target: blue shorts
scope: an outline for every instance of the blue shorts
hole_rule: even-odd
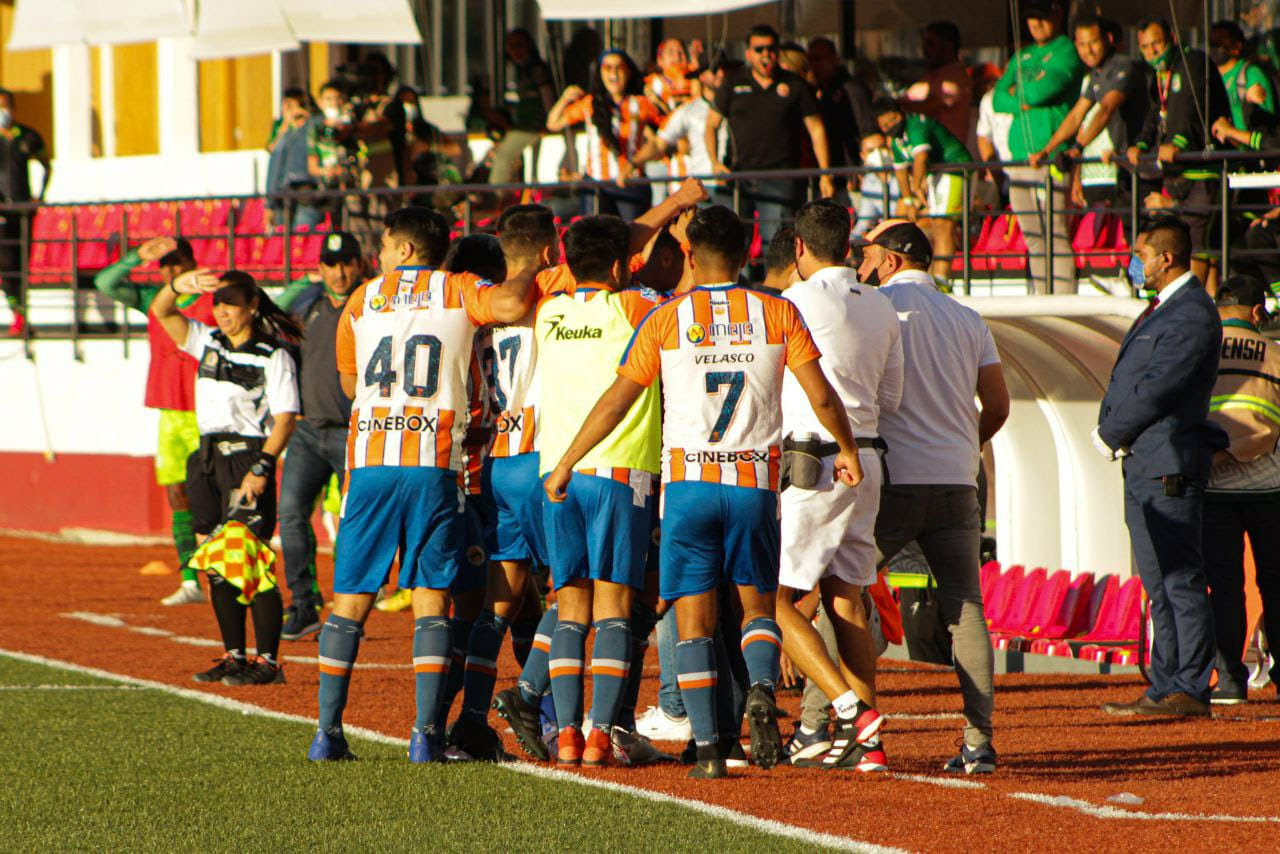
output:
[[[544,524],[554,587],[558,590],[570,581],[582,579],[600,580],[626,584],[638,590],[643,588],[646,554],[652,531],[652,509],[655,502],[652,486],[653,475],[648,475],[638,489],[626,483],[598,476],[575,473],[571,479],[565,501],[559,504],[548,502],[544,505]]]
[[[482,472],[482,492],[484,504],[484,542],[490,560],[520,561],[529,560],[539,564],[547,564],[542,514],[544,495],[539,474],[539,453],[532,452],[504,458],[486,458]]]
[[[486,588],[488,577],[488,559],[483,537],[483,503],[480,495],[465,495],[464,500],[464,532],[461,550],[458,555],[459,571],[450,587],[451,593],[460,594]]]
[[[760,592],[773,592],[778,588],[781,537],[777,493],[770,490],[695,481],[682,481],[663,484],[662,528],[660,554],[660,596],[667,601],[708,592],[727,582],[742,586],[753,586]]]
[[[457,473],[446,468],[382,466],[356,469],[350,472],[334,559],[334,593],[375,593],[389,578],[396,555],[400,553],[399,587],[404,588],[448,589],[458,575],[464,539],[463,496],[458,484]]]

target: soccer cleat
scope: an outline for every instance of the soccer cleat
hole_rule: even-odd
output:
[[[793,734],[786,744],[785,753],[792,763],[804,760],[809,760],[821,756],[831,748],[832,743],[828,733],[828,727],[825,723],[821,728],[811,733],[805,733],[800,725],[796,726]]]
[[[728,768],[746,768],[749,764],[747,756],[738,737],[732,736],[726,736],[720,738],[720,747],[721,755]]]
[[[497,692],[491,706],[510,726],[522,748],[534,758],[541,761],[547,761],[551,758],[548,746],[543,740],[540,722],[539,709],[525,702],[517,687]]]
[[[601,729],[591,726],[587,731],[586,739],[581,754],[581,764],[590,767],[602,767],[608,765],[613,752],[610,734]]]
[[[375,607],[379,610],[385,612],[397,612],[405,610],[411,607],[412,603],[412,595],[410,590],[405,588],[401,588],[394,593],[381,599],[376,602]]]
[[[687,716],[675,717],[668,714],[659,706],[655,705],[651,707],[642,715],[636,719],[635,732],[649,739],[661,741],[686,741],[692,738],[692,728]]]
[[[659,750],[646,736],[628,731],[621,727],[615,726],[612,733],[612,746],[614,758],[620,765],[632,767],[676,761],[676,757]]]
[[[206,602],[207,598],[203,592],[198,581],[184,581],[174,593],[160,600],[162,605],[169,606],[192,604],[198,604]]]
[[[879,749],[878,733],[883,722],[883,718],[873,710],[869,709],[854,720],[838,720],[835,732],[826,751],[801,758],[793,757],[793,764],[800,767],[853,768],[859,764],[872,743]],[[871,735],[860,737],[862,733],[869,730]]]
[[[409,762],[416,764],[422,764],[443,761],[443,751],[438,739],[428,733],[413,731],[411,735],[409,746]]]
[[[213,668],[193,675],[193,680],[197,682],[208,683],[220,682],[228,676],[240,674],[247,666],[247,662],[241,658],[237,658],[230,653],[226,653],[222,658],[214,660],[217,662]]]
[[[570,726],[561,729],[558,738],[557,765],[568,767],[577,766],[581,764],[585,746],[583,735],[577,727]]]
[[[328,733],[323,730],[318,730],[308,750],[307,758],[311,761],[352,761],[358,759],[350,750],[343,734],[339,731]]]
[[[746,700],[745,714],[749,727],[752,760],[758,767],[769,769],[777,765],[783,757],[781,738],[777,723],[777,709],[771,693],[759,683],[751,687]]]
[[[470,715],[465,715],[457,720],[449,731],[445,757],[452,761],[477,761],[498,762],[505,761],[510,758],[503,749],[500,737],[484,720]]]
[[[990,743],[976,748],[971,748],[965,743],[961,742],[961,753],[947,762],[943,767],[945,772],[967,774],[994,773],[997,766],[997,754]]]
[[[696,748],[694,767],[688,772],[688,777],[694,779],[719,779],[727,777],[727,768],[725,760],[721,756],[721,747],[718,743],[711,745],[701,745]]]
[[[296,603],[289,606],[281,632],[281,639],[295,641],[321,631],[321,622],[315,607],[311,603],[300,604]]]
[[[222,684],[235,687],[251,685],[282,684],[286,682],[282,665],[272,663],[261,657],[254,657],[236,673],[229,673],[223,676],[221,680]]]
[[[861,701],[857,701],[857,713],[850,727],[856,743],[864,743],[871,739],[880,731],[885,719],[879,712]],[[837,719],[837,730],[844,728],[845,724],[843,720]]]

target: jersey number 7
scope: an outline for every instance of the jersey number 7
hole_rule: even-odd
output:
[[[706,389],[707,395],[719,395],[723,387],[728,387],[722,402],[722,408],[709,437],[709,442],[716,443],[722,441],[725,433],[731,423],[742,394],[745,382],[745,374],[741,371],[716,371],[705,374]]]
[[[434,335],[418,334],[405,340],[403,372],[405,378],[404,391],[409,397],[432,398],[438,392],[442,342]],[[380,397],[391,397],[393,388],[399,377],[393,366],[393,336],[384,336],[377,344],[364,371],[363,380],[365,386],[378,386]],[[426,350],[426,375],[422,384],[417,383],[419,352]]]

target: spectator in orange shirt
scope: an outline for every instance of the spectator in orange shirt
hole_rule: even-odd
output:
[[[922,50],[929,70],[921,80],[909,87],[902,105],[907,111],[922,113],[938,120],[961,142],[969,140],[972,105],[972,83],[965,65],[959,60],[960,31],[952,21],[932,21],[922,31]]]
[[[624,182],[635,173],[634,156],[661,123],[661,115],[656,106],[643,93],[643,81],[633,60],[622,50],[609,50],[600,55],[589,93],[574,85],[567,87],[548,115],[547,129],[554,133],[570,126],[585,123],[588,137],[587,155],[584,171],[587,178],[606,183],[583,194],[582,207],[584,213],[592,211],[594,194],[599,196],[599,212],[616,214],[631,221],[651,206],[651,192],[647,185],[626,186]]]

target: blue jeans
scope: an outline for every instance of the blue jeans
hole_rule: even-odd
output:
[[[279,507],[279,526],[287,585],[294,603],[318,602],[314,559],[316,543],[311,517],[317,499],[334,473],[341,481],[345,473],[347,428],[338,426],[317,427],[304,420],[299,420],[284,456]]]
[[[659,707],[671,717],[686,717],[686,711],[676,678],[675,647],[678,639],[676,630],[675,609],[671,607],[656,626],[660,667],[658,701]]]

